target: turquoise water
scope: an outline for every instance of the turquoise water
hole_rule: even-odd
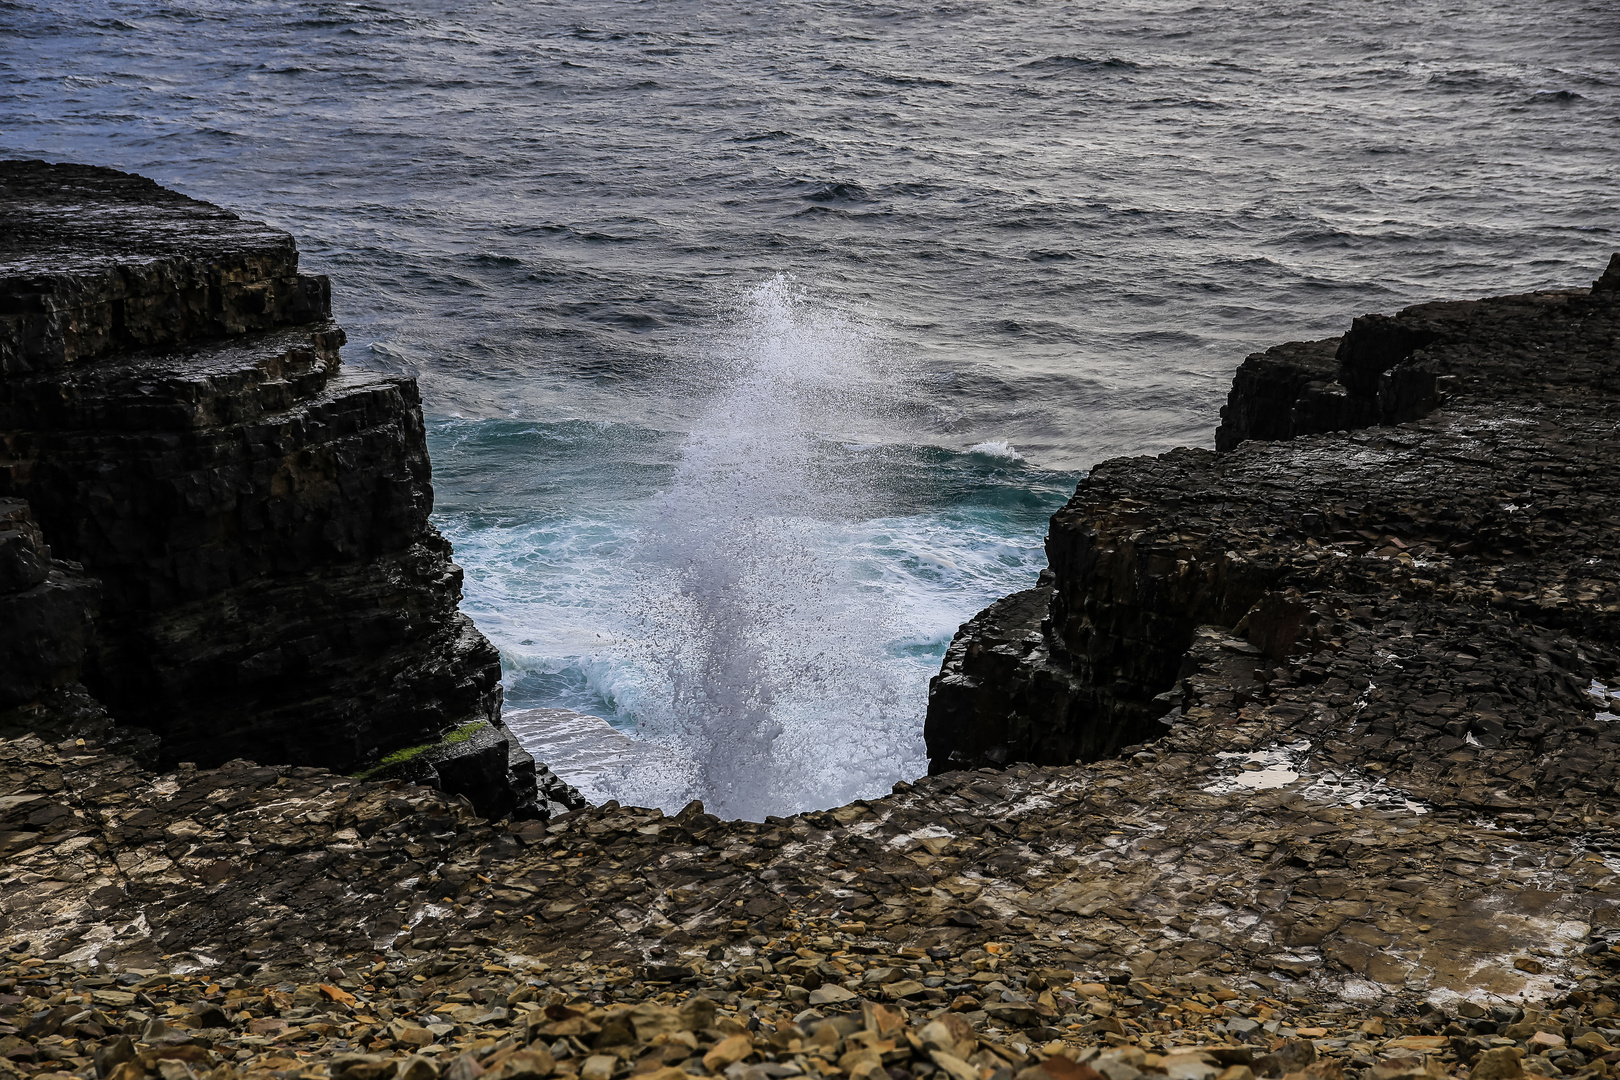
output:
[[[959,623],[1002,593],[1030,586],[1043,566],[1045,521],[1073,489],[1078,475],[1034,467],[1003,441],[955,451],[906,440],[921,377],[888,355],[860,326],[776,280],[742,295],[712,330],[677,349],[667,394],[687,404],[682,433],[603,421],[435,418],[429,426],[438,500],[435,517],[467,571],[465,608],[502,650],[508,708],[559,707],[598,715],[640,738],[677,747],[683,764],[665,776],[626,779],[619,794],[671,806],[700,793],[717,809],[750,816],[871,795],[927,767],[920,736],[928,682]]]
[[[650,509],[648,493],[669,478],[681,436],[582,420],[555,423],[439,418],[429,421],[430,446],[440,483],[436,521],[468,569],[466,607],[486,632],[500,641],[507,670],[507,702],[513,707],[563,707],[631,721],[636,691],[612,649],[629,612],[623,561],[633,549]],[[1074,477],[993,456],[912,446],[881,448],[911,498],[909,511],[850,523],[847,528],[861,546],[853,560],[867,588],[899,597],[917,621],[892,639],[888,655],[926,677],[936,672],[951,634],[966,617],[1010,590],[1029,587],[1046,561],[1041,543],[1048,518],[1073,489]]]

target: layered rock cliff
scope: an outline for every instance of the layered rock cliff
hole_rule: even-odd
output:
[[[457,608],[462,580],[447,543],[429,524],[433,490],[415,381],[342,369],[327,279],[300,273],[293,237],[134,176],[90,166],[0,162],[0,204],[8,227],[0,243],[0,494],[12,522],[0,590],[18,586],[9,602],[40,628],[15,620],[0,629],[0,647],[20,655],[0,705],[41,710],[43,696],[81,682],[116,721],[156,732],[164,759],[214,765],[234,758],[389,772],[463,791],[491,816],[544,809],[534,763],[502,728],[499,654]],[[573,803],[564,786],[542,773],[553,796]]]
[[[1214,451],[1188,450],[1101,463],[1052,520],[1046,546],[1051,567],[1037,588],[1000,601],[961,628],[931,689],[926,731],[932,769],[1098,758],[1156,737],[1181,720],[1206,721],[1217,712],[1274,719],[1314,762],[1372,762],[1432,796],[1483,801],[1534,792],[1586,798],[1614,796],[1620,741],[1608,689],[1620,682],[1620,509],[1613,482],[1620,451],[1620,255],[1593,288],[1414,306],[1395,315],[1358,317],[1342,339],[1285,345],[1248,358],[1237,373]],[[1201,633],[1235,640],[1244,651],[1213,690],[1196,645]]]

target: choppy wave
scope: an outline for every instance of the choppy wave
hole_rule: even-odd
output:
[[[472,416],[583,416],[680,431],[687,413],[657,390],[667,347],[707,317],[717,293],[794,271],[846,306],[877,312],[879,331],[943,375],[1005,382],[1008,397],[939,393],[926,440],[958,448],[1006,437],[1038,463],[1078,469],[1108,455],[1208,441],[1228,370],[1257,346],[1338,332],[1350,315],[1428,299],[1587,281],[1615,246],[1620,197],[1611,166],[1620,155],[1620,24],[1607,0],[1475,4],[1464,19],[1438,0],[1371,0],[1354,8],[1200,7],[1193,14],[1139,1],[1089,8],[985,4],[906,8],[792,0],[718,19],[692,0],[604,8],[574,0],[487,10],[429,0],[401,11],[271,0],[208,11],[169,6],[132,11],[117,0],[34,0],[7,8],[8,109],[0,152],[118,164],[293,230],[311,270],[331,273],[355,363],[380,344],[421,377],[429,409]],[[1166,343],[1141,332],[1168,325],[1184,336]]]
[[[1025,69],[1046,70],[1069,70],[1088,71],[1101,69],[1106,70],[1137,70],[1143,65],[1117,57],[1096,58],[1077,55],[1052,55],[1020,65]]]

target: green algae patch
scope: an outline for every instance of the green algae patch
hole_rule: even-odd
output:
[[[353,774],[356,779],[367,780],[398,778],[407,778],[416,771],[412,766],[430,764],[425,758],[438,757],[433,752],[472,741],[484,729],[492,728],[488,721],[478,720],[461,725],[438,740],[399,749],[387,755],[376,764],[360,772]]]

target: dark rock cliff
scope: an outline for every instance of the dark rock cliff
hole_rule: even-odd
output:
[[[80,681],[118,722],[155,731],[165,759],[210,765],[241,757],[346,770],[434,760],[414,776],[465,793],[490,816],[544,810],[533,761],[502,728],[499,654],[457,608],[462,580],[447,543],[429,524],[432,494],[419,397],[413,380],[341,370],[326,278],[301,274],[290,235],[111,169],[17,161],[0,163],[0,202],[8,228],[0,243],[0,490],[13,526],[0,573],[5,601],[41,626],[31,634],[16,620],[0,631],[0,649],[19,654],[0,688],[0,708],[29,704]],[[433,753],[413,750],[476,724],[488,731]],[[577,798],[543,772],[548,793],[565,803]]]
[[[1332,709],[1351,757],[1401,769],[1488,767],[1529,787],[1569,785],[1612,795],[1620,758],[1620,733],[1607,723],[1600,689],[1620,682],[1620,511],[1613,480],[1620,454],[1620,269],[1619,256],[1593,288],[1414,306],[1394,316],[1363,316],[1342,339],[1285,345],[1248,358],[1237,372],[1214,452],[1190,449],[1099,464],[1052,520],[1046,543],[1050,566],[1038,588],[1000,601],[963,626],[931,686],[926,733],[932,771],[1025,761],[1056,763],[1099,757],[1161,734],[1193,706],[1188,680],[1201,669],[1194,638],[1201,628],[1247,641],[1246,670],[1219,704],[1233,709],[1292,687],[1299,731],[1314,738],[1317,713]]]
[[[99,590],[96,582],[84,577],[80,566],[54,559],[25,502],[0,498],[0,625],[7,629],[0,637],[0,711],[51,698],[79,682],[90,633],[90,622]]]

